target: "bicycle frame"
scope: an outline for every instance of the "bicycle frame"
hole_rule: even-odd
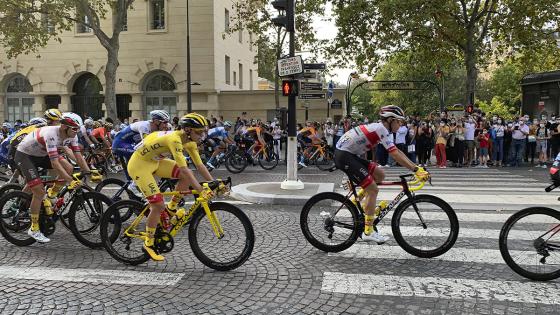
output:
[[[161,194],[165,196],[180,196],[182,197],[191,194],[196,196],[195,201],[184,216],[173,226],[169,233],[172,237],[178,233],[194,214],[196,209],[202,207],[208,217],[214,233],[219,239],[224,237],[223,229],[218,219],[210,209],[209,204],[211,197],[202,196],[202,194],[195,190],[189,190],[185,191],[162,192]],[[129,237],[141,238],[145,238],[145,232],[140,232],[138,235],[131,231],[132,228],[133,232],[140,223],[144,217],[148,217],[144,213],[149,210],[149,205],[147,204],[138,216],[125,231],[124,234]],[[204,183],[203,186],[207,192],[209,188],[208,183]]]

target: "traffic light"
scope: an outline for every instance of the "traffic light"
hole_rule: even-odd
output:
[[[286,31],[291,32],[295,32],[295,27],[294,8],[295,4],[294,0],[276,0],[271,3],[274,8],[280,11],[284,11],[284,14],[271,19],[274,25],[286,28]]]
[[[283,80],[282,83],[282,95],[285,96],[297,96],[298,94],[298,83],[300,83],[296,80]]]
[[[468,105],[466,109],[466,111],[468,114],[472,114],[474,110],[473,105]]]

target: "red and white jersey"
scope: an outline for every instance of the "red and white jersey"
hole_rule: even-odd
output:
[[[65,146],[67,146],[71,148],[73,152],[80,152],[80,149],[78,145],[78,140],[77,136],[62,140],[59,134],[60,126],[46,126],[35,130],[27,135],[18,146],[17,150],[28,155],[41,157],[48,155],[50,159],[56,159],[59,157],[58,152],[58,148]]]
[[[346,132],[338,141],[336,145],[336,149],[359,155],[363,155],[372,148],[380,142],[389,153],[397,149],[393,141],[393,137],[388,131],[382,123],[370,123],[370,124],[358,126]]]

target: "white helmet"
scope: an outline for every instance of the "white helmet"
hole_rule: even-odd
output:
[[[89,127],[93,126],[94,122],[92,119],[89,118],[84,121],[84,125]]]
[[[46,126],[48,123],[46,119],[41,117],[36,117],[29,120],[29,124],[31,125]]]
[[[77,114],[72,112],[66,112],[61,115],[65,118],[70,118],[76,122],[79,126],[81,126],[83,125],[83,121],[81,117]]]
[[[168,112],[164,110],[154,110],[150,112],[150,116],[152,120],[157,120],[169,122],[171,118]]]

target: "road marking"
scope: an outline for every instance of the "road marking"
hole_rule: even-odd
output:
[[[434,192],[433,195],[438,197],[444,200],[448,203],[466,203],[470,204],[477,203],[485,204],[514,205],[551,205],[558,204],[558,196],[550,194],[546,195],[539,195],[538,198],[534,198],[534,194],[495,194],[497,193],[489,194],[462,194],[452,193],[450,194],[438,192]],[[386,191],[381,190],[378,196],[378,200],[391,200],[396,196],[396,192]]]
[[[523,281],[501,281],[427,277],[418,277],[362,274],[349,274],[329,272],[324,272],[321,291],[349,294],[360,294],[405,297],[419,297],[468,300],[492,300],[525,303],[534,303],[554,305],[560,303],[560,284],[551,282],[545,283],[538,283]]]
[[[156,286],[175,286],[186,275],[183,273],[143,272],[120,270],[86,269],[75,269],[53,268],[14,266],[0,266],[0,278],[5,279],[23,279],[45,281],[84,282],[91,283]]]
[[[503,259],[499,250],[474,248],[470,249],[462,248],[453,248],[444,254],[440,256],[432,258],[420,258],[412,255],[406,252],[399,246],[388,246],[370,245],[362,243],[363,244],[356,244],[344,251],[337,253],[329,253],[327,256],[363,259],[415,260],[426,261],[446,261],[472,263],[499,264],[505,264]],[[535,251],[525,251],[513,250],[509,253],[516,257],[516,261],[536,261],[538,259]],[[556,270],[560,268],[560,261],[557,256],[550,256],[546,264],[550,266],[550,270]]]
[[[437,190],[446,191],[451,191],[449,190],[458,191],[480,191],[487,192],[496,190],[497,191],[525,191],[540,192],[546,194],[543,187],[530,187],[524,186],[510,187],[506,187],[499,185],[488,186],[476,187],[472,187],[458,186],[457,183],[453,186],[445,186],[437,185],[440,183],[434,183],[434,186],[424,186],[423,191]],[[383,189],[398,190],[402,190],[402,186],[393,185],[389,186],[379,186]]]

